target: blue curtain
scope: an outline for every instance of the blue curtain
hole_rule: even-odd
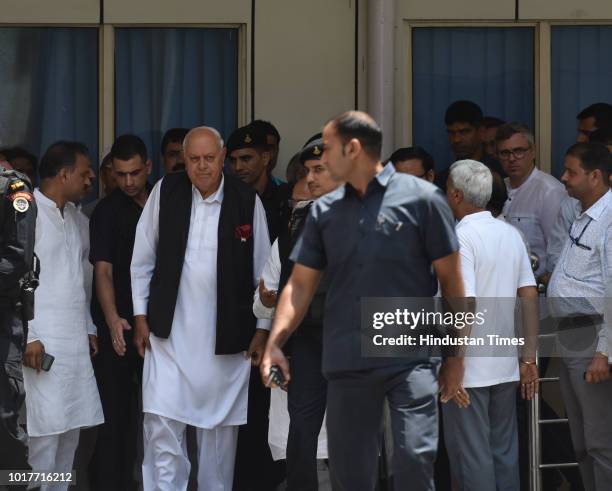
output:
[[[0,29],[0,84],[2,95],[0,103],[0,147],[20,145],[40,157],[52,142],[62,139],[75,140],[85,143],[89,149],[95,166],[97,161],[98,143],[98,32],[96,28],[4,28]]]
[[[116,134],[135,133],[143,139],[154,162],[153,180],[159,178],[163,172],[160,163],[160,143],[164,132],[171,127],[193,127],[203,125],[216,127],[225,139],[237,126],[238,70],[238,31],[234,29],[196,28],[174,29],[144,28],[132,29],[125,28],[116,30]]]
[[[568,147],[575,142],[577,133],[577,113],[594,102],[603,102],[612,103],[612,61],[610,54],[612,47],[612,26],[552,26],[552,58],[551,62],[552,92],[552,168],[555,175],[559,176],[563,169],[563,157]]]
[[[443,169],[453,162],[453,156],[448,143],[444,121],[444,114],[449,104],[456,100],[464,99],[471,100],[479,104],[485,115],[498,117],[507,121],[520,121],[533,128],[534,114],[534,32],[532,28],[414,28],[413,33],[413,141],[415,145],[421,145],[433,155],[438,169]]]

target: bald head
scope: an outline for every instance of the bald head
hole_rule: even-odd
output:
[[[376,160],[380,160],[382,145],[382,131],[374,119],[367,113],[360,111],[348,111],[333,118],[329,121],[327,126],[332,126],[337,135],[344,144],[346,144],[353,139],[358,140],[364,152],[371,158]]]
[[[223,165],[225,160],[225,151],[223,141],[219,133],[216,129],[208,127],[199,127],[193,129],[188,132],[183,142],[186,164],[186,171],[192,183],[200,192],[203,198],[205,199],[215,192],[219,187],[221,181]]]
[[[183,148],[186,150],[189,143],[195,139],[204,138],[208,138],[213,140],[218,146],[221,150],[223,148],[224,144],[223,140],[219,132],[215,128],[204,126],[196,127],[190,130],[186,135],[183,142]]]

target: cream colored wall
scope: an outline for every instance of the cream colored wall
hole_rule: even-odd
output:
[[[89,23],[98,23],[100,19],[100,0],[0,0],[0,23],[26,23],[31,24],[60,23],[65,24],[76,23],[80,24]]]
[[[520,0],[519,9],[519,15],[521,19],[573,20],[571,21],[612,19],[612,0]]]
[[[281,151],[276,174],[283,177],[286,164],[293,154],[299,150],[308,137],[320,130],[322,125],[328,118],[341,111],[354,108],[354,50],[355,0],[259,0],[256,5],[255,40],[255,117],[274,122],[281,134]]]
[[[104,22],[119,24],[132,23],[141,24],[152,23],[156,24],[161,23],[246,23],[250,22],[251,0],[104,0]]]
[[[515,19],[515,0],[396,0],[396,8],[397,16],[401,18],[415,20],[481,20],[483,19],[493,20]],[[555,3],[555,0],[550,3]]]

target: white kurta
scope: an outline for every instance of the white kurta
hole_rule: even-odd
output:
[[[35,249],[41,263],[40,284],[35,294],[35,317],[29,324],[28,341],[41,340],[47,353],[54,356],[55,360],[49,372],[38,372],[27,367],[23,369],[26,398],[28,432],[31,437],[60,434],[76,428],[98,425],[104,422],[101,404],[91,362],[88,335],[96,333],[89,311],[91,288],[92,268],[88,260],[89,246],[88,219],[71,203],[67,203],[62,214],[54,202],[42,194],[38,189],[34,193],[38,208]]]
[[[247,419],[248,385],[250,373],[250,361],[245,358],[244,353],[229,355],[215,355],[217,300],[217,243],[219,219],[223,194],[224,179],[219,189],[205,200],[197,189],[192,187],[193,194],[189,233],[171,332],[167,339],[150,336],[151,349],[146,351],[143,374],[143,411],[155,414],[204,429],[245,424]],[[154,270],[159,232],[160,181],[153,189],[138,223],[131,267],[134,315],[146,315],[150,280]],[[256,197],[253,221],[254,256],[253,286],[257,283],[270,249],[265,212],[260,200]],[[270,322],[258,322],[257,328],[267,328]]]

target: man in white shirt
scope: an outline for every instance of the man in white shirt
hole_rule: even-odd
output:
[[[520,488],[519,477],[517,429],[515,398],[517,381],[521,379],[521,394],[530,400],[537,389],[538,375],[533,351],[519,360],[515,349],[510,350],[477,348],[496,356],[483,356],[482,352],[470,352],[466,354],[463,388],[455,399],[456,404],[447,403],[443,408],[444,435],[453,477],[462,490],[478,491],[495,489],[516,490]],[[530,303],[532,322],[538,323],[533,303],[537,298],[534,276],[523,240],[515,228],[495,218],[485,209],[492,191],[492,174],[486,166],[473,160],[463,160],[452,164],[447,185],[447,196],[454,215],[458,220],[457,233],[460,245],[461,267],[466,297],[476,298],[476,312],[486,312],[484,325],[472,328],[472,335],[487,339],[486,334],[495,334],[508,338],[514,337],[514,299],[518,296]]]
[[[89,308],[91,291],[92,269],[88,261],[89,243],[87,218],[73,205],[85,195],[94,176],[86,147],[79,143],[62,141],[52,145],[43,156],[39,169],[42,186],[34,192],[38,208],[35,249],[41,264],[40,285],[36,292],[35,318],[30,323],[24,359],[24,383],[26,391],[27,422],[30,448],[29,462],[35,472],[71,472],[80,429],[103,423],[103,414],[90,357],[90,347],[94,355],[98,352],[96,330],[92,321]],[[54,362],[48,371],[41,370],[42,359],[45,353],[54,357]],[[41,489],[68,489],[68,483],[60,487],[43,485]]]
[[[581,211],[571,227],[564,247],[548,287],[550,314],[560,319],[558,339],[562,357],[560,377],[562,394],[568,416],[574,448],[586,491],[612,489],[612,382],[610,378],[612,335],[612,216],[612,192],[609,188],[609,178],[612,165],[612,158],[605,145],[594,143],[577,143],[568,150],[565,159],[565,169],[562,179],[570,195],[581,203]]]
[[[248,387],[251,364],[259,365],[269,328],[269,321],[257,321],[252,312],[253,293],[270,249],[264,208],[254,190],[237,179],[222,172],[226,152],[220,134],[213,128],[202,127],[190,130],[184,141],[186,172],[168,174],[154,188],[138,222],[131,270],[135,325],[134,343],[144,360],[143,381],[144,442],[143,482],[145,490],[186,490],[190,468],[185,443],[185,425],[196,426],[199,464],[198,477],[199,489],[231,490],[239,424],[246,424]]]
[[[567,195],[561,183],[552,176],[537,169],[535,165],[536,149],[533,135],[527,127],[518,123],[509,123],[498,128],[496,140],[498,157],[508,176],[505,180],[508,197],[502,212],[507,221],[521,230],[529,243],[531,252],[539,258],[539,266],[535,272],[536,278],[546,272],[547,247],[556,218],[562,201]]]

